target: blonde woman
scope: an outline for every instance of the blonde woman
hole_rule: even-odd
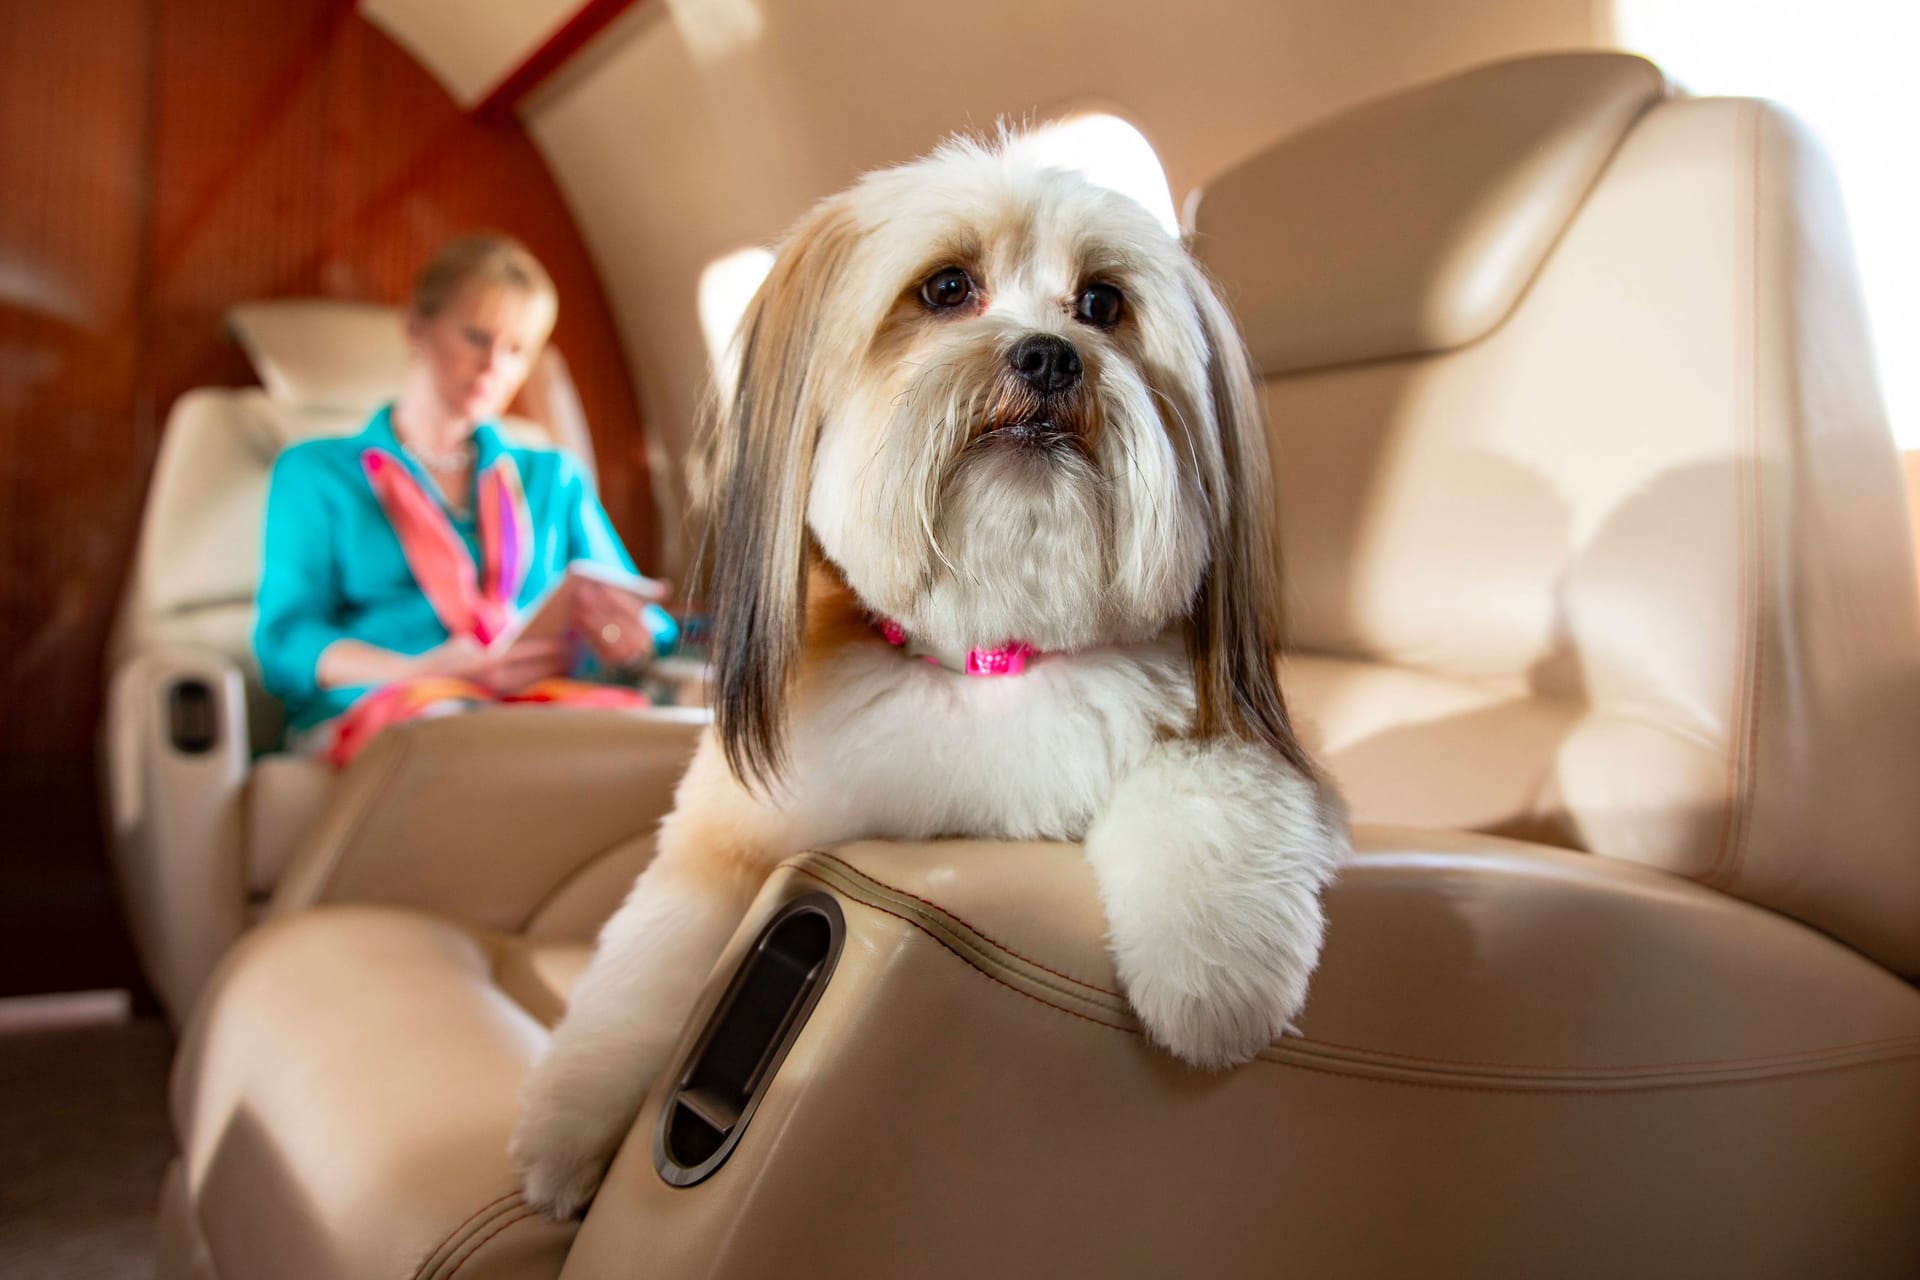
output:
[[[271,479],[254,645],[266,685],[286,705],[290,745],[344,764],[381,728],[398,720],[448,713],[500,700],[645,705],[639,693],[593,681],[635,672],[674,644],[678,630],[666,611],[626,591],[575,578],[568,588],[569,632],[494,644],[580,560],[644,584],[579,465],[560,450],[511,445],[497,432],[496,419],[524,380],[553,326],[557,298],[548,274],[524,247],[502,235],[478,235],[449,241],[421,270],[406,322],[412,362],[402,392],[353,437],[302,442],[279,457]]]

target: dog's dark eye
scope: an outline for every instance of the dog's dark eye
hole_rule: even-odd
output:
[[[974,284],[965,270],[955,267],[949,267],[936,272],[921,284],[920,296],[925,305],[936,310],[950,310],[966,304],[973,296]]]
[[[1118,289],[1109,284],[1097,283],[1087,287],[1078,298],[1075,313],[1078,319],[1097,328],[1110,329],[1119,323],[1124,309],[1124,297]]]

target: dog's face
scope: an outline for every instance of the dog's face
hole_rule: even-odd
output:
[[[1211,287],[1180,245],[1136,203],[1063,171],[1038,169],[1020,159],[1017,146],[953,143],[918,163],[874,174],[813,210],[784,246],[743,325],[741,375],[712,434],[707,457],[720,728],[738,769],[765,776],[777,770],[781,705],[799,642],[809,539],[839,570],[866,606],[932,645],[951,650],[1023,641],[1046,652],[1141,640],[1184,622],[1199,692],[1201,732],[1247,732],[1248,708],[1270,701],[1284,723],[1271,673],[1276,592],[1266,448],[1244,352]]]
[[[1204,569],[1209,540],[1194,432],[1209,433],[1206,337],[1189,288],[1184,251],[1138,204],[1062,171],[1030,169],[1003,153],[955,148],[931,161],[874,175],[846,195],[842,212],[856,244],[840,269],[828,350],[844,353],[836,392],[827,396],[807,502],[807,523],[821,547],[867,604],[931,643],[957,650],[1021,639],[1044,651],[1155,636],[1187,610]]]

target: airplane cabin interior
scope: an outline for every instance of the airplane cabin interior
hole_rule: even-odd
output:
[[[0,2],[0,1275],[167,1280],[893,1277],[1920,1277],[1920,107],[1920,16],[1903,0],[976,0],[72,0]]]

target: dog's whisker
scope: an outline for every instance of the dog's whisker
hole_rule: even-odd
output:
[[[1201,474],[1201,466],[1192,428],[1181,406],[1169,395],[1158,387],[1148,383],[1148,390],[1167,407],[1180,427],[1180,438],[1185,447],[1194,476]]]

